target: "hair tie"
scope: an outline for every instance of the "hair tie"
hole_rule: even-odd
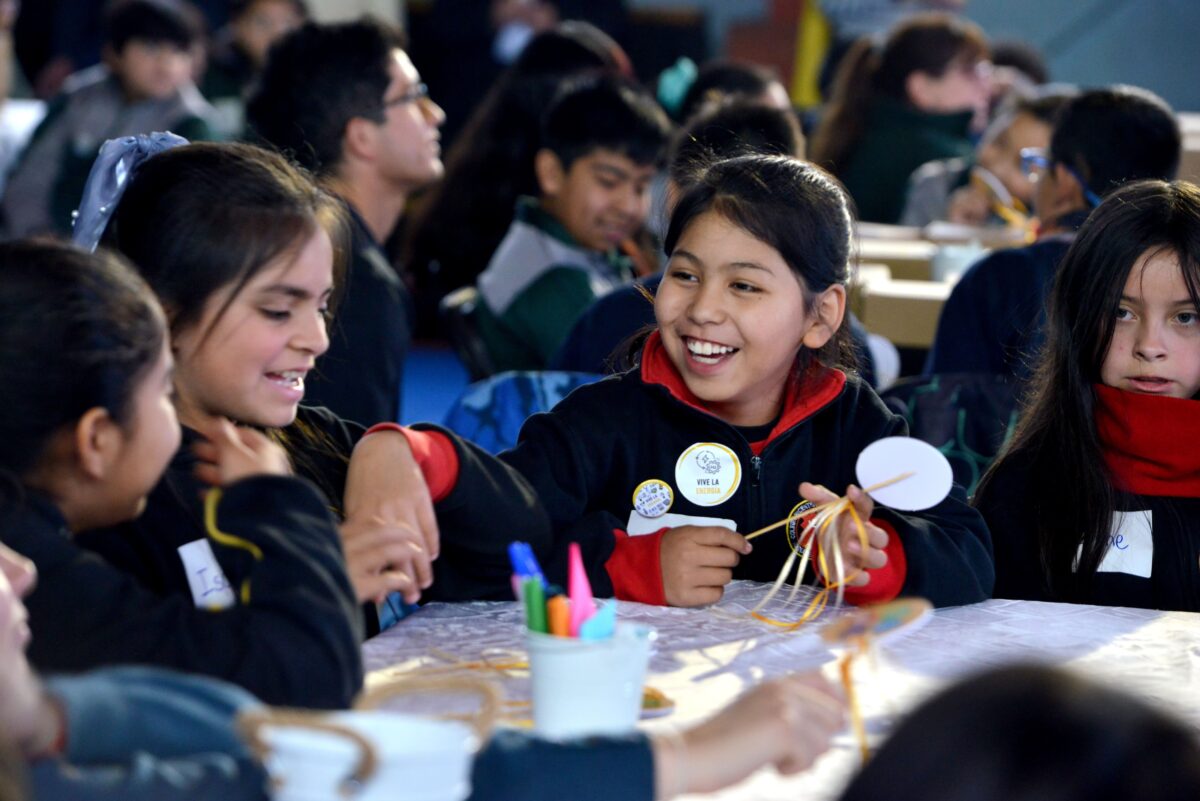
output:
[[[687,57],[681,57],[670,67],[666,69],[660,74],[657,85],[657,97],[659,102],[672,117],[677,117],[684,99],[698,75],[698,70],[694,61]]]
[[[103,145],[89,173],[78,210],[73,213],[73,242],[91,252],[95,250],[130,180],[144,161],[161,152],[190,142],[186,139],[169,132],[155,132],[147,135],[130,136],[107,140]]]

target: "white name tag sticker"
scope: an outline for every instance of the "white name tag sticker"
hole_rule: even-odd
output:
[[[626,533],[630,536],[639,536],[652,534],[663,528],[674,528],[688,525],[699,526],[718,526],[727,528],[732,531],[737,531],[737,525],[735,521],[727,519],[703,517],[669,513],[653,518],[644,516],[633,509],[627,522]]]
[[[1151,577],[1154,547],[1152,531],[1153,525],[1152,514],[1150,510],[1130,512],[1114,512],[1108,549],[1097,571],[1103,573],[1121,573],[1146,578]]]
[[[180,546],[177,550],[184,566],[189,586],[196,607],[216,611],[226,609],[235,605],[236,598],[229,582],[218,563],[209,541],[204,538]]]

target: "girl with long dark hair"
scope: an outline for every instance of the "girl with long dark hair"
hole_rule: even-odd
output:
[[[1200,431],[1200,408],[1195,399],[1200,383],[1200,188],[1186,182],[1145,181],[1132,184],[1112,194],[1093,212],[1062,263],[1049,302],[1049,325],[1028,408],[1007,451],[982,480],[975,501],[992,530],[996,557],[996,596],[1200,611],[1200,517],[1200,464],[1194,444]]]

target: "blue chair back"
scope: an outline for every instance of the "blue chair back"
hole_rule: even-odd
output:
[[[603,376],[591,373],[558,371],[508,371],[471,384],[450,409],[444,421],[446,427],[494,454],[515,446],[522,424],[530,415],[549,410],[576,387],[599,380]]]

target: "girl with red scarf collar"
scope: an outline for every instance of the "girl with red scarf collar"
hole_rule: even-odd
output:
[[[1120,189],[1094,211],[1063,261],[1049,302],[1049,326],[1028,409],[1008,450],[985,477],[975,499],[992,532],[996,559],[996,596],[1005,597],[1200,611],[1200,451],[1195,446],[1200,434],[1200,242],[1200,188],[1185,182],[1145,181]]]

